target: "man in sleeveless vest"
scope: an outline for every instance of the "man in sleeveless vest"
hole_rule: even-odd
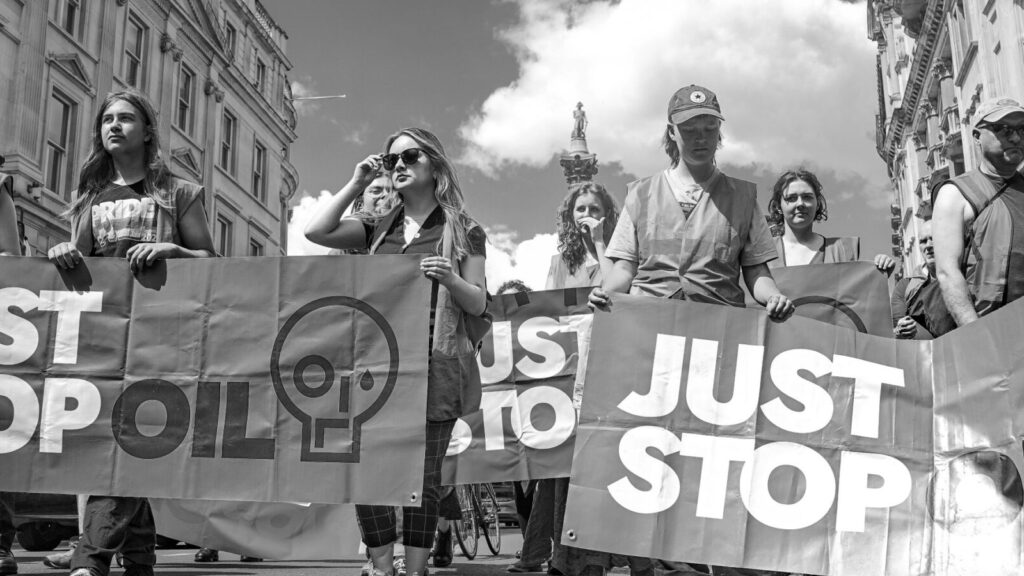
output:
[[[978,108],[972,134],[979,156],[978,168],[941,183],[933,193],[934,200],[933,225],[936,274],[946,306],[958,326],[969,323],[1024,295],[1024,179],[1018,170],[1024,160],[1024,107],[1011,98],[995,98],[983,102]]]

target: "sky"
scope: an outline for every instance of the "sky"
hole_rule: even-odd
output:
[[[605,185],[622,205],[627,183],[669,166],[661,144],[668,100],[676,89],[692,83],[716,92],[726,119],[717,163],[726,174],[756,182],[763,211],[775,180],[784,171],[801,165],[816,172],[824,186],[830,217],[815,230],[830,236],[860,235],[863,259],[889,250],[888,208],[891,186],[875,146],[874,118],[877,111],[875,44],[867,38],[865,3],[838,0],[479,0],[261,0],[287,35],[294,96],[346,94],[344,99],[296,102],[300,121],[290,157],[301,177],[289,233],[289,254],[313,254],[327,251],[304,240],[301,229],[319,204],[345,184],[358,160],[380,151],[386,136],[406,126],[424,126],[437,134],[456,163],[469,211],[489,232],[487,280],[492,288],[512,277],[541,290],[555,244],[555,214],[567,190],[558,158],[568,146],[576,102],[583,102],[588,118],[587,143],[600,162],[596,181]]]

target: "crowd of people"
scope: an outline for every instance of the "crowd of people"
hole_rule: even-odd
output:
[[[592,287],[588,302],[599,312],[614,307],[616,292],[742,307],[748,292],[773,320],[786,320],[795,305],[778,288],[771,273],[774,267],[859,260],[859,238],[827,238],[812,229],[829,215],[822,185],[813,173],[799,168],[780,175],[763,216],[753,183],[724,174],[715,162],[725,118],[715,92],[692,84],[676,91],[669,99],[663,143],[669,167],[630,184],[621,210],[604,186],[589,181],[573,187],[557,212],[558,253],[552,258],[546,289]],[[456,169],[437,136],[422,128],[405,128],[388,137],[382,153],[371,154],[356,164],[350,181],[308,222],[307,238],[344,254],[416,254],[431,293],[426,393],[424,478],[421,505],[400,509],[405,558],[399,570],[407,576],[426,576],[432,548],[435,568],[451,563],[452,539],[448,519],[458,517],[458,505],[441,484],[441,465],[456,419],[479,408],[480,380],[474,353],[488,326],[485,229],[468,213]],[[1024,182],[1024,107],[1009,98],[982,102],[974,116],[972,134],[978,153],[979,167],[935,187],[932,220],[919,225],[926,269],[907,271],[892,293],[893,333],[896,338],[932,338],[975,320],[1024,295]],[[50,249],[48,256],[60,268],[74,268],[84,256],[125,258],[136,272],[161,259],[216,256],[199,185],[172,176],[162,160],[155,112],[144,94],[128,91],[107,95],[94,119],[92,151],[81,168],[77,198],[68,210],[72,240]],[[568,490],[568,477],[516,485],[525,542],[519,559],[508,572],[542,572],[570,576],[597,576],[616,566],[628,566],[633,575],[759,572],[615,555],[563,545],[560,540]],[[95,495],[82,499],[80,540],[67,559],[71,576],[107,576],[114,555],[121,557],[127,576],[151,576],[156,559],[154,519],[146,499]],[[365,571],[372,576],[394,576],[399,516],[391,506],[358,505],[357,520],[370,557]],[[10,185],[0,181],[0,255],[20,255]],[[17,564],[10,551],[14,531],[8,499],[0,497],[0,575],[17,573]],[[891,256],[877,255],[873,264],[888,276],[897,265]],[[201,551],[196,560],[216,560],[216,551]],[[512,283],[501,291],[527,289]]]

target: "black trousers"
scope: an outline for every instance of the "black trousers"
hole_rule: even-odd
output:
[[[13,544],[16,532],[16,528],[13,523],[13,494],[0,492],[0,550],[9,552]]]
[[[126,574],[152,574],[152,567],[156,562],[155,548],[156,532],[154,520],[147,498],[100,496],[91,496],[85,506],[84,532],[72,556],[71,569],[87,568],[99,576],[107,576],[110,571],[110,563],[115,553],[120,551],[124,559]]]

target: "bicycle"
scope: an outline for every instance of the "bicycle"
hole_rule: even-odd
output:
[[[467,559],[473,560],[477,553],[479,536],[482,532],[488,547],[493,555],[500,554],[501,534],[499,516],[499,507],[493,486],[489,483],[479,484],[460,485],[456,487],[456,495],[460,503],[461,517],[455,524],[455,536],[460,548]]]

